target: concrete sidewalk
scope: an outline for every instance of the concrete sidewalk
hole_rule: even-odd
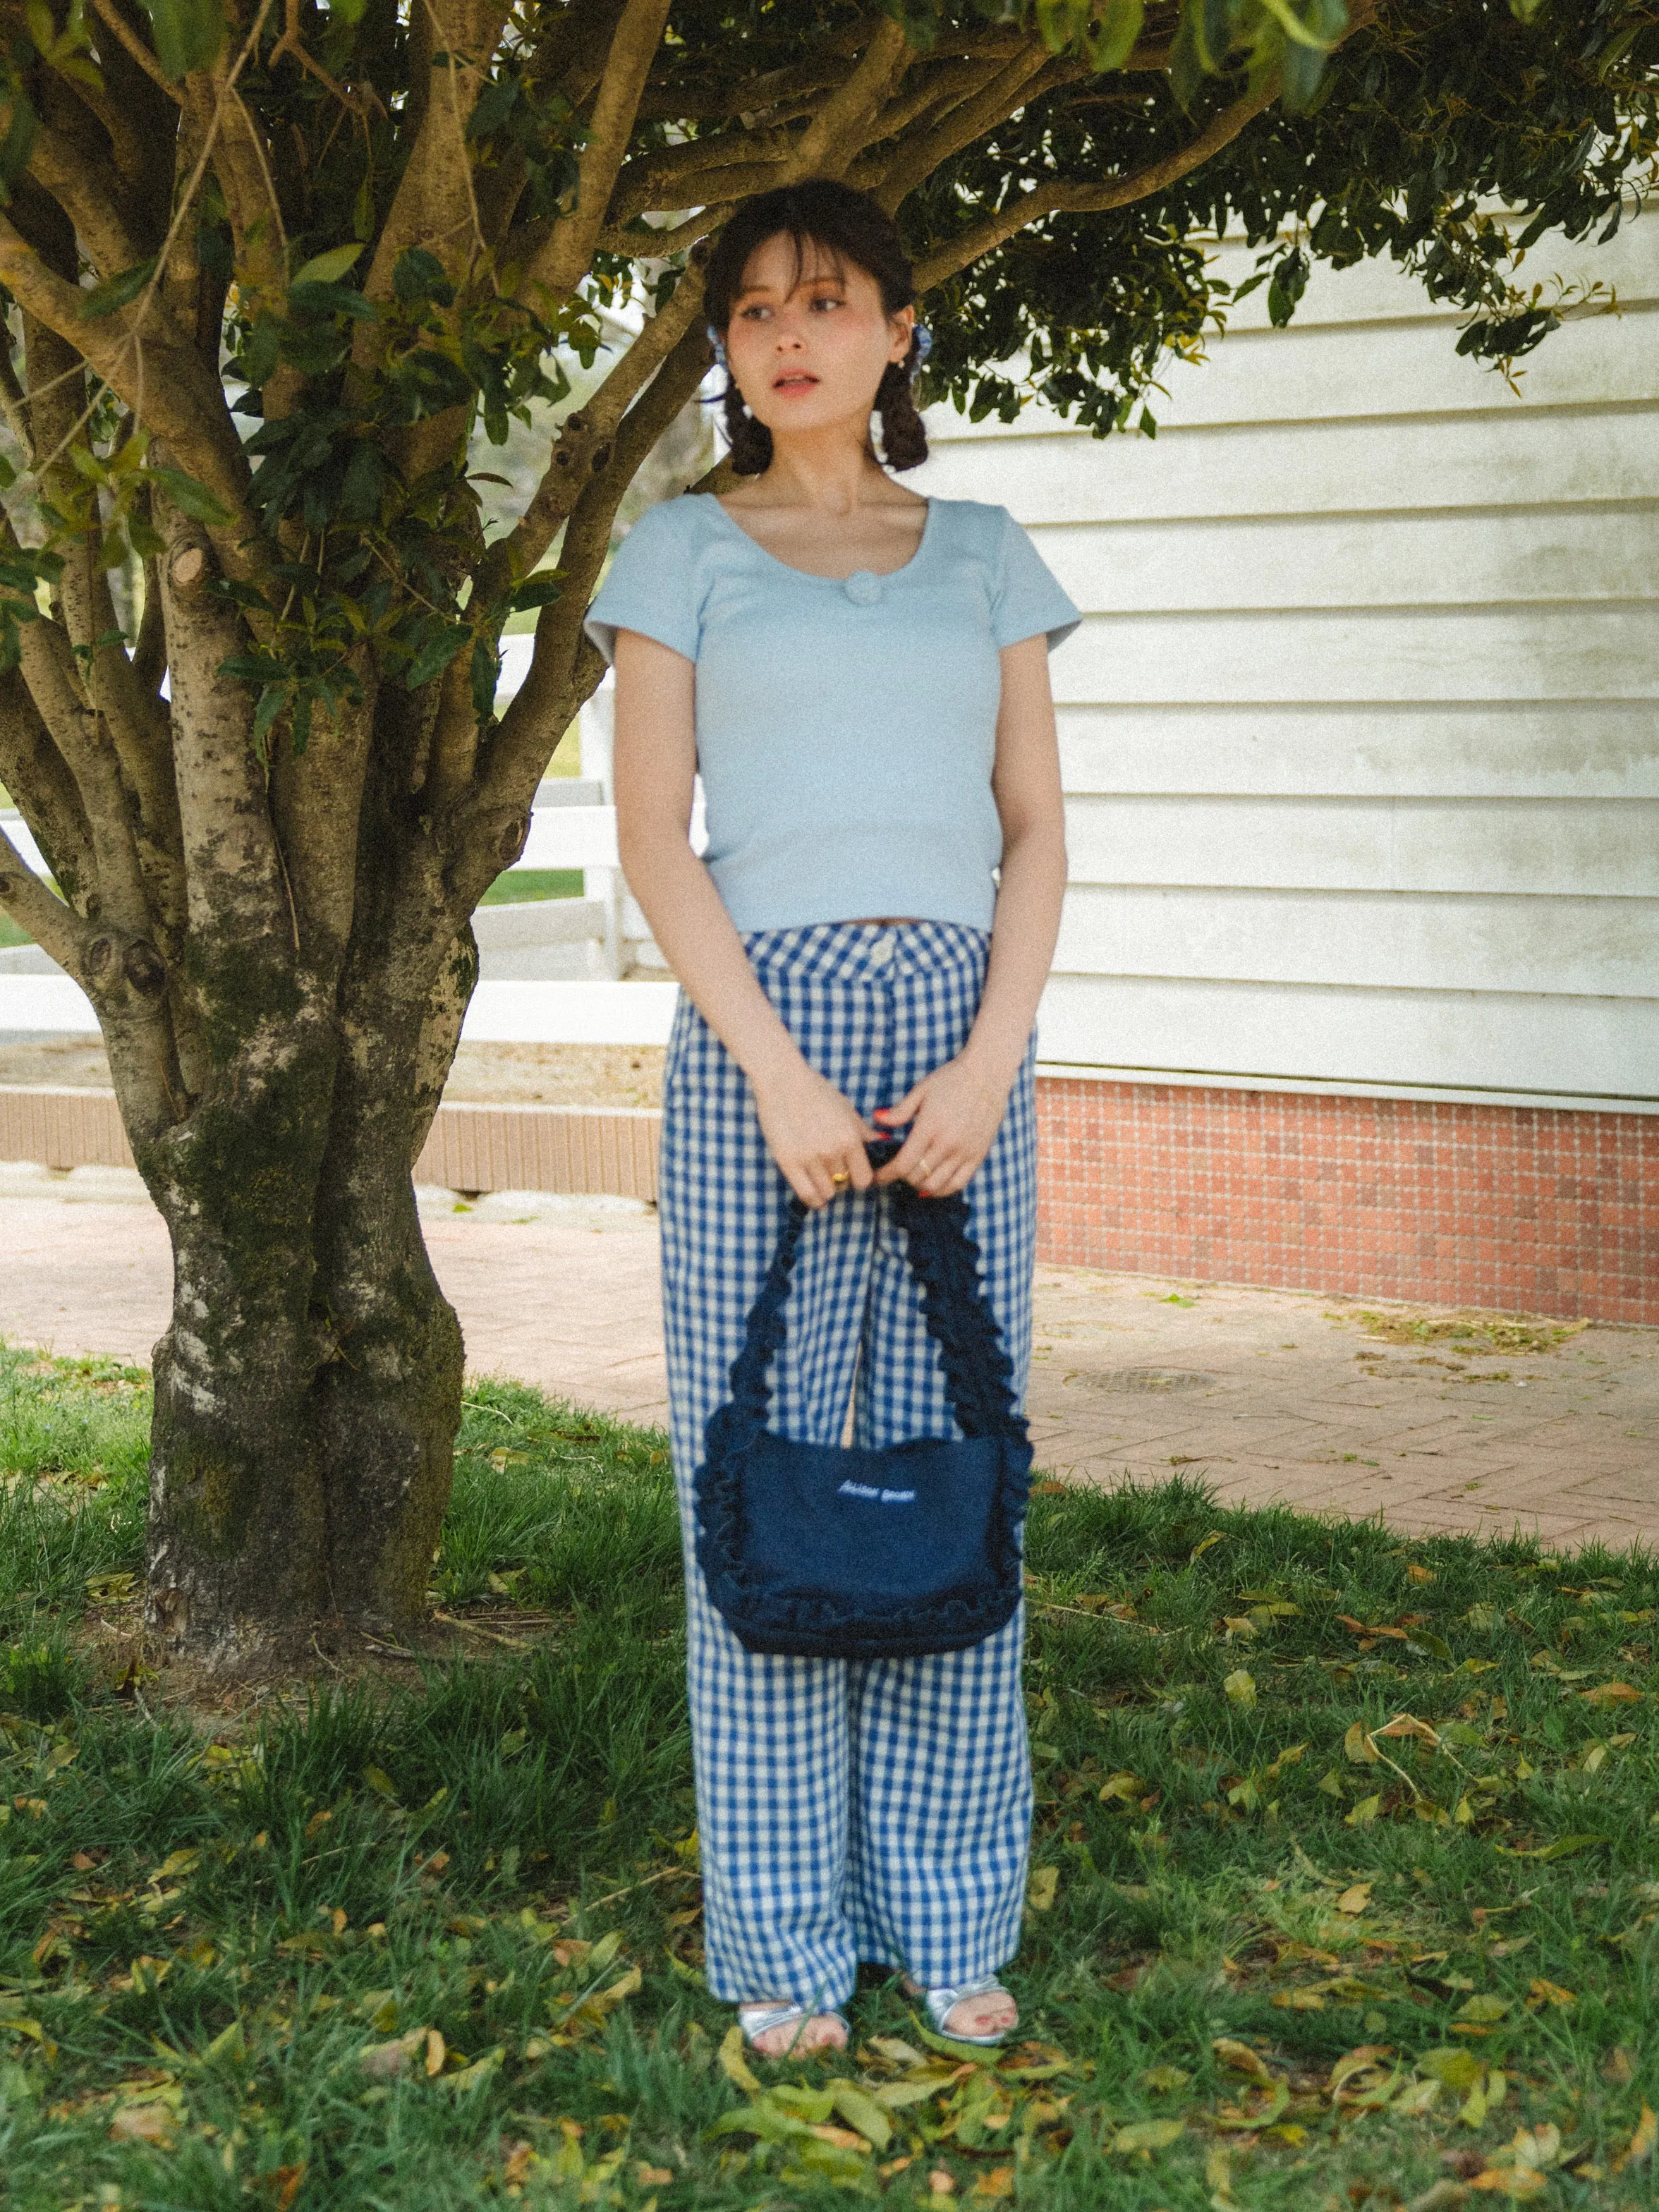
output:
[[[1037,1270],[1036,1348],[1028,1407],[1042,1467],[1102,1485],[1189,1471],[1231,1503],[1285,1503],[1360,1519],[1379,1512],[1404,1532],[1527,1529],[1551,1543],[1659,1544],[1659,1332],[1592,1325],[1551,1349],[1467,1354],[1438,1341],[1388,1343],[1366,1331],[1367,1302],[1045,1267]],[[501,1373],[632,1419],[660,1423],[665,1413],[654,1216],[627,1203],[501,1193],[465,1209],[447,1193],[428,1193],[422,1206],[434,1267],[463,1320],[473,1371]],[[69,1352],[100,1352],[144,1362],[166,1320],[170,1269],[166,1234],[135,1176],[119,1170],[0,1169],[0,1336]]]

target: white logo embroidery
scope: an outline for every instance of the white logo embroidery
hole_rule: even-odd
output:
[[[880,1489],[872,1486],[860,1485],[848,1479],[840,1486],[838,1493],[883,1503],[915,1503],[917,1494],[915,1489]]]

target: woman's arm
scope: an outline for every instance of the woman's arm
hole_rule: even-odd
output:
[[[808,1206],[823,1206],[836,1194],[833,1175],[843,1170],[854,1188],[865,1188],[872,1179],[864,1143],[878,1133],[862,1121],[848,1099],[808,1065],[760,986],[714,884],[689,842],[696,766],[694,661],[639,632],[619,628],[616,639],[616,731],[614,770],[619,854],[627,880],[678,981],[749,1079],[768,1146],[794,1191]]]
[[[1045,636],[1037,635],[1000,650],[1002,678],[993,785],[1005,839],[987,981],[975,1024],[961,1054],[919,1083],[906,1097],[876,1118],[913,1126],[902,1149],[875,1181],[909,1180],[934,1197],[962,1189],[982,1162],[1000,1126],[1012,1085],[1024,1059],[1039,1000],[1052,963],[1066,877],[1063,797]]]

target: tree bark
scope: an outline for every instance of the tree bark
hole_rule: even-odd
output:
[[[465,1360],[461,1328],[433,1273],[420,1231],[411,1168],[430,1122],[435,1062],[447,1066],[477,969],[469,929],[456,940],[439,900],[441,870],[416,837],[393,869],[367,865],[349,948],[334,988],[300,992],[286,1019],[270,1012],[186,1115],[136,1152],[173,1237],[176,1279],[172,1322],[155,1351],[148,1618],[169,1647],[219,1669],[257,1665],[310,1639],[320,1621],[396,1629],[421,1616],[450,1484]],[[434,981],[432,947],[448,936]],[[111,1055],[118,1091],[126,1056]]]

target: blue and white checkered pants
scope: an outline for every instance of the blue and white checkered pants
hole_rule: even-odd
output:
[[[712,1992],[728,2002],[772,1996],[831,2007],[849,1998],[859,1960],[904,1966],[926,1986],[962,1983],[993,1973],[1018,1948],[1032,1797],[1021,1680],[1024,1617],[969,1650],[899,1660],[852,1662],[749,1654],[710,1603],[693,1552],[692,1477],[784,1218],[789,1191],[763,1139],[746,1078],[684,995],[668,1047],[659,1189],[668,1376],[688,1594],[689,1681],[704,1884],[707,1972]],[[798,1439],[840,1443],[858,1370],[854,1438],[866,1446],[959,1434],[886,1195],[846,1192],[809,1220],[789,1297],[787,1340],[775,1371],[773,1426]],[[963,926],[921,921],[889,927],[844,922],[749,933],[743,941],[761,983],[806,1058],[869,1118],[964,1044],[983,989],[989,937]],[[1029,1364],[1035,1231],[1034,1052],[1029,1052],[994,1146],[967,1188],[988,1291],[1022,1397]]]

